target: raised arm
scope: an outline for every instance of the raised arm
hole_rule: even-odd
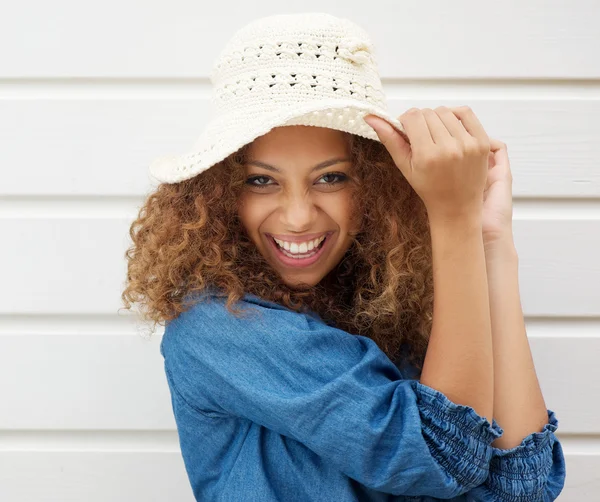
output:
[[[421,377],[421,382],[442,392],[454,402],[471,406],[491,422],[493,415],[493,356],[490,311],[482,228],[483,194],[487,176],[490,141],[481,124],[471,109],[466,106],[451,108],[441,106],[434,109],[409,109],[399,118],[405,129],[410,143],[386,122],[373,116],[365,116],[365,121],[373,127],[399,169],[423,202],[428,212],[432,242],[434,287],[434,307],[432,331]]]
[[[471,406],[491,423],[493,415],[493,355],[488,286],[480,216],[474,215],[458,219],[430,220],[432,243],[434,290],[433,324],[420,382],[440,391],[455,403]]]

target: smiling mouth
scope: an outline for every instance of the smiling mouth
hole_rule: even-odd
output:
[[[318,246],[309,251],[305,253],[293,253],[280,246],[272,237],[270,237],[277,249],[283,254],[288,257],[296,259],[301,259],[310,257],[317,254],[324,245],[328,238],[330,234],[325,234],[325,236]]]
[[[291,267],[303,267],[312,265],[319,261],[324,254],[326,249],[330,247],[329,243],[332,232],[327,232],[322,242],[315,248],[306,253],[292,253],[280,247],[270,234],[268,237],[271,242],[275,255],[282,264]]]

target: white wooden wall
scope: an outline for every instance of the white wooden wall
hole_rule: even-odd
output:
[[[529,1],[434,0],[304,1],[299,8],[269,0],[255,2],[149,1],[3,0],[0,15],[0,500],[10,502],[62,501],[193,501],[181,457],[159,350],[160,334],[148,341],[139,335],[135,317],[117,313],[124,279],[128,227],[150,186],[146,165],[158,155],[187,151],[206,122],[210,89],[207,75],[218,50],[240,26],[261,15],[321,10],[361,23],[374,37],[391,111],[397,116],[410,107],[471,105],[489,134],[508,143],[514,178],[514,233],[520,260],[520,287],[532,351],[546,402],[560,419],[558,434],[567,457],[567,482],[560,501],[596,500],[600,487],[600,173],[598,146],[600,135],[600,4],[597,0]]]

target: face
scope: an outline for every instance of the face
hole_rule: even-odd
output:
[[[262,255],[290,287],[303,283],[313,286],[319,283],[339,262],[351,245],[352,237],[360,228],[359,218],[352,212],[351,197],[355,186],[349,175],[352,163],[343,132],[331,129],[309,126],[286,126],[273,129],[268,133],[254,140],[249,147],[245,171],[245,184],[239,200],[238,213],[248,234]]]

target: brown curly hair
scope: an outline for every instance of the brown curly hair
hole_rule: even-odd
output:
[[[369,336],[396,365],[403,353],[420,375],[432,325],[433,288],[430,228],[425,206],[396,166],[384,145],[379,142],[344,132],[353,160],[350,175],[357,186],[352,199],[364,216],[362,227],[338,265],[318,284],[310,288],[294,289],[285,284],[259,252],[238,218],[237,201],[245,180],[244,165],[249,144],[193,178],[172,184],[160,184],[147,198],[130,228],[131,245],[124,254],[128,262],[126,286],[121,296],[127,310],[136,302],[143,305],[142,318],[153,322],[153,329],[191,306],[186,300],[189,294],[216,287],[227,295],[227,307],[232,313],[239,314],[232,306],[247,292],[302,313],[310,309],[319,314],[324,321],[353,334]]]

